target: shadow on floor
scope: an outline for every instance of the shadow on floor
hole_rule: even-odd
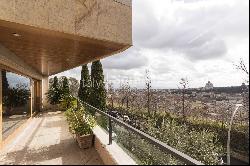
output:
[[[22,150],[16,151],[9,153],[7,157],[10,162],[5,164],[11,164],[9,165],[16,164],[51,164],[50,161],[57,160],[55,164],[70,165],[80,165],[84,164],[91,165],[96,165],[100,164],[100,162],[95,149],[94,148],[83,150],[79,149],[77,145],[73,139],[67,139],[69,140],[64,140],[59,143],[59,144],[48,146],[50,147],[44,147],[36,150],[34,149],[30,149],[25,148]]]
[[[94,147],[89,149],[85,150],[80,149],[75,141],[71,135],[68,131],[68,127],[64,117],[61,112],[54,112],[52,113],[41,113],[34,119],[40,119],[40,121],[36,128],[28,137],[27,140],[23,140],[26,142],[22,148],[17,150],[12,151],[7,154],[4,158],[4,164],[12,165],[13,164],[19,165],[20,164],[36,164],[67,165],[84,165],[82,164],[90,165],[102,165],[103,163]],[[47,133],[50,132],[52,131],[52,133]],[[53,131],[55,132],[53,135]],[[49,139],[51,140],[44,140]]]

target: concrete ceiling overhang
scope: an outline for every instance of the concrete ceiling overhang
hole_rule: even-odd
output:
[[[61,72],[90,62],[95,60],[100,59],[127,49],[131,45],[121,44],[114,42],[108,41],[91,38],[83,37],[66,33],[43,29],[11,22],[5,21],[0,21],[0,42],[1,44],[23,60],[25,63],[33,68],[38,72],[43,75],[48,76],[56,74]]]
[[[132,0],[0,0],[0,44],[9,50],[18,57],[15,59],[20,59],[35,70],[42,75],[47,76],[53,75],[89,62],[109,56],[122,51],[126,49],[132,45]]]

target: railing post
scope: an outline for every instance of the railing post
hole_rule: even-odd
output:
[[[112,143],[112,121],[110,117],[109,118],[109,145],[113,144]]]

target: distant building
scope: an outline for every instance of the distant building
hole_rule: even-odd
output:
[[[213,84],[212,84],[209,80],[207,84],[206,82],[205,89],[205,90],[209,90],[214,88]]]

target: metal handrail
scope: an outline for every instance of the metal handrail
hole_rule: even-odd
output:
[[[93,109],[99,113],[109,118],[109,144],[112,144],[112,121],[122,126],[128,130],[129,130],[137,134],[152,144],[156,146],[163,151],[168,153],[184,162],[185,164],[192,165],[204,165],[204,164],[177,150],[156,139],[153,137],[137,129],[122,121],[114,117],[103,111],[99,109],[94,107],[91,105],[87,103],[83,103],[87,106]],[[81,101],[80,103],[82,104]]]

